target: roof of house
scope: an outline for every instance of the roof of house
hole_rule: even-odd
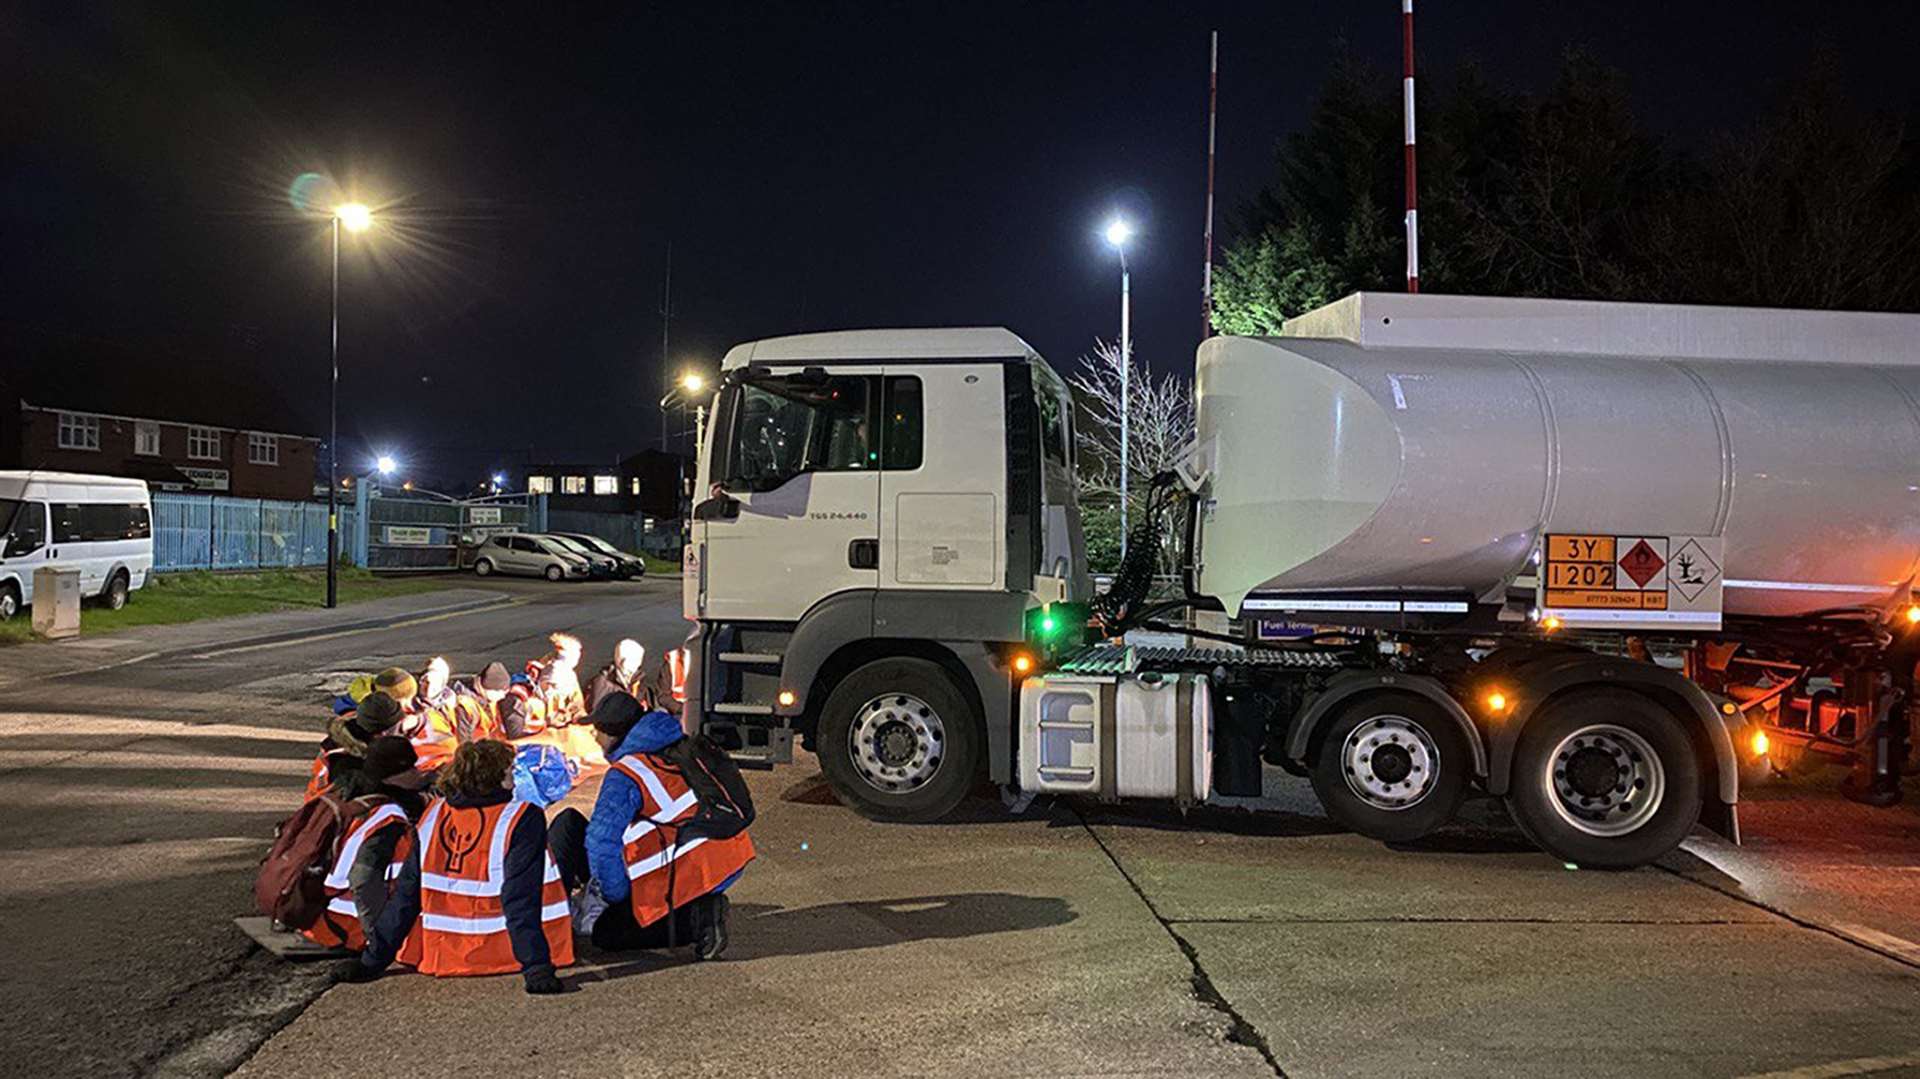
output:
[[[35,407],[246,430],[308,438],[316,427],[282,388],[286,380],[276,377],[234,378],[227,358],[165,347],[11,331],[0,337],[0,397],[9,408],[23,402]],[[324,394],[326,371],[321,367],[311,381],[316,394]]]

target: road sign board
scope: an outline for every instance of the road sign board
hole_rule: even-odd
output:
[[[1718,629],[1721,621],[1723,541],[1718,537],[1610,533],[1606,534],[1549,534],[1544,540],[1536,601],[1542,616],[1556,617],[1565,625],[1615,628]]]

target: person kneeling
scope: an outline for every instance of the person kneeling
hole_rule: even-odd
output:
[[[554,970],[574,962],[569,903],[546,844],[546,821],[541,807],[512,798],[513,748],[502,742],[488,740],[461,744],[436,778],[437,797],[428,803],[419,825],[420,840],[402,870],[397,886],[359,958],[340,972],[347,981],[370,980],[396,960],[425,974],[441,976],[484,975],[521,971],[529,994],[558,993],[564,989]]]
[[[396,876],[402,872],[413,848],[413,826],[424,810],[424,800],[417,790],[425,777],[415,770],[416,752],[406,739],[394,736],[373,736],[358,767],[344,771],[326,794],[338,800],[351,820],[344,833],[324,883],[328,902],[318,921],[299,932],[316,944],[356,951],[363,950],[368,936],[387,906]]]
[[[728,900],[724,894],[755,855],[744,827],[752,818],[751,803],[730,761],[684,735],[677,720],[663,711],[643,712],[633,696],[617,692],[603,701],[590,720],[610,764],[590,821],[571,808],[556,816],[549,837],[568,890],[581,889],[574,924],[600,948],[613,951],[693,945],[695,959],[716,959],[726,949]]]

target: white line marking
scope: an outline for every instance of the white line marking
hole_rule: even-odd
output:
[[[1746,1075],[1741,1079],[1821,1079],[1868,1074],[1896,1069],[1920,1064],[1920,1051],[1896,1056],[1864,1057],[1805,1066],[1798,1068]]]
[[[234,647],[193,654],[191,658],[201,660],[254,651],[329,640],[360,634],[415,626],[446,619],[472,614],[501,610],[526,602],[517,598],[504,603],[435,614],[383,625],[336,631],[331,633],[308,635],[295,638]]]
[[[1863,926],[1835,922],[1832,927],[1836,932],[1869,946],[1895,955],[1910,963],[1920,966],[1920,945],[1906,939]]]

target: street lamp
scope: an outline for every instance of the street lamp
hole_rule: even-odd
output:
[[[340,232],[342,228],[357,234],[367,231],[373,223],[372,211],[364,203],[351,202],[337,205],[331,213],[332,255],[331,370],[330,399],[327,571],[326,609],[337,607],[337,571],[339,551],[338,514],[338,490],[340,486],[337,470],[338,448],[337,414],[338,398],[338,336]]]
[[[383,454],[376,459],[376,469],[383,476],[391,476],[397,469],[397,462],[391,455]]]
[[[682,373],[674,384],[660,400],[662,431],[662,451],[668,448],[667,408],[676,402],[684,408],[690,398],[702,392],[706,384],[705,376],[695,370]],[[697,452],[704,421],[704,404],[697,404],[696,409],[695,448]]]
[[[1130,279],[1126,256],[1126,245],[1133,235],[1132,225],[1117,216],[1105,228],[1105,239],[1119,254],[1121,270],[1121,338],[1120,344],[1121,376],[1120,437],[1119,451],[1120,486],[1120,548],[1123,561],[1127,551],[1128,529],[1131,342],[1130,329]]]

